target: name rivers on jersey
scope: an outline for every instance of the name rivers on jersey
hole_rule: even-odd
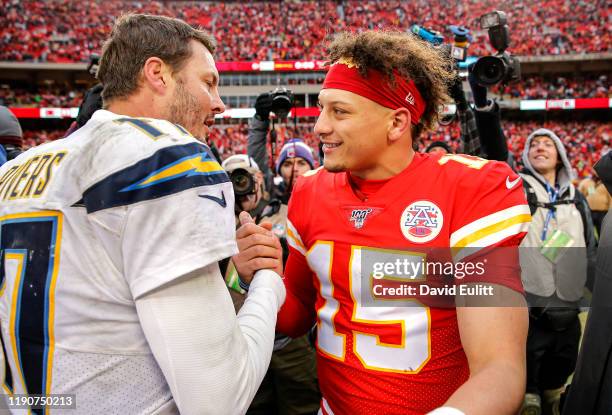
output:
[[[14,165],[4,174],[0,178],[0,199],[1,201],[31,198],[38,198],[43,194],[52,178],[54,170],[64,159],[66,155],[66,151],[53,152],[37,155],[26,160],[23,163]]]

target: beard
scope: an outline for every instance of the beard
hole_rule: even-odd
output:
[[[177,85],[173,95],[171,104],[169,110],[169,115],[168,120],[174,124],[178,124],[185,128],[198,140],[205,142],[207,138],[205,132],[206,131],[204,123],[208,114],[203,111],[196,98],[184,86],[184,81],[180,77],[177,81]]]

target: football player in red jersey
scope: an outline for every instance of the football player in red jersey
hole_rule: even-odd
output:
[[[319,379],[322,393],[321,414],[403,414],[467,415],[515,414],[522,400],[525,384],[525,345],[528,323],[518,265],[518,246],[531,219],[520,180],[505,164],[461,155],[433,155],[416,153],[412,146],[422,130],[435,124],[438,109],[447,98],[445,90],[450,77],[445,59],[434,49],[409,34],[371,31],[358,34],[342,34],[330,44],[331,66],[319,96],[321,112],[315,127],[325,154],[324,167],[297,180],[289,206],[288,237],[291,249],[284,274],[288,297],[278,316],[277,331],[299,337],[316,322]],[[455,285],[473,287],[484,281],[497,292],[489,307],[474,307],[475,297],[456,297],[458,307],[431,306],[417,295],[407,302],[373,307],[365,303],[377,283],[366,264],[373,258],[424,260],[432,248],[452,248],[452,264],[464,264],[496,249],[506,249],[493,268],[476,278],[454,281]],[[271,256],[271,246],[265,246],[265,230],[254,225],[243,215],[237,237],[240,253],[233,259],[239,272],[247,281],[262,256]]]

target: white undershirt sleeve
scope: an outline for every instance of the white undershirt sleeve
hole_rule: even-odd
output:
[[[282,280],[275,272],[267,270],[258,271],[251,284],[247,299],[237,316],[218,266],[215,262],[192,275],[177,280],[136,300],[136,307],[145,335],[155,357],[163,372],[181,414],[242,414],[246,412],[267,370],[271,357],[277,313],[285,298],[285,290]]]

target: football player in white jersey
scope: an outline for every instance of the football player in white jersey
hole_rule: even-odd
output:
[[[217,91],[218,75],[212,55],[215,47],[211,37],[180,20],[160,16],[126,15],[118,20],[103,51],[98,76],[103,85],[104,110],[98,110],[87,124],[66,138],[33,148],[0,168],[0,320],[2,345],[6,359],[3,394],[76,394],[76,414],[245,413],[264,375],[272,352],[276,315],[286,295],[280,277],[281,259],[274,250],[254,262],[253,268],[267,268],[253,276],[245,305],[236,316],[216,262],[237,253],[235,238],[234,197],[230,181],[203,141],[212,122],[225,109]],[[48,408],[32,409],[32,413],[46,413]]]

